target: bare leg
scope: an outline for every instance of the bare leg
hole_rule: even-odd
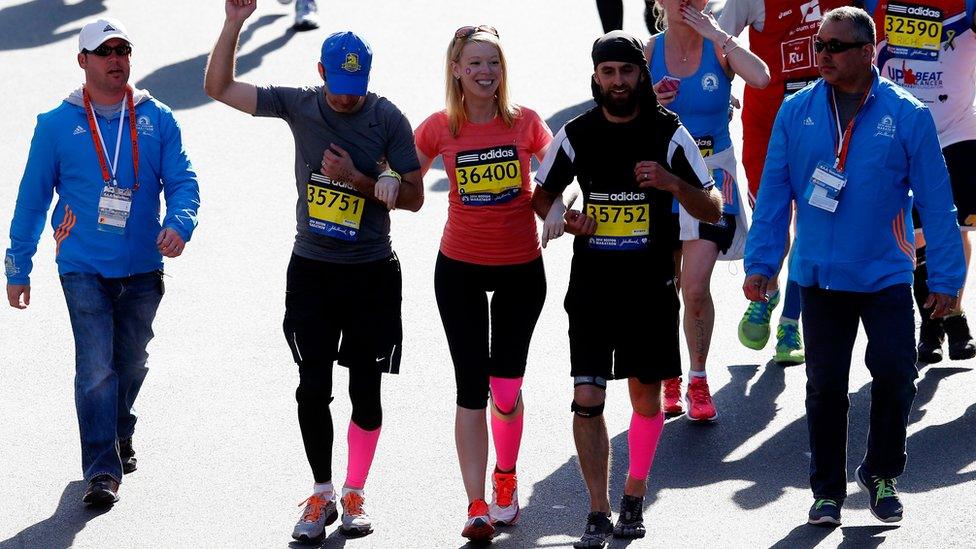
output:
[[[691,371],[704,372],[714,325],[714,306],[710,290],[710,279],[718,254],[717,244],[706,240],[684,241],[683,249],[682,282],[683,286],[681,291],[685,307],[683,321],[683,325],[689,352]]]
[[[596,417],[586,418],[573,414],[573,430],[581,471],[590,496],[590,512],[597,511],[610,514],[610,507],[608,487],[609,467],[609,439],[605,420],[602,414]],[[603,389],[590,385],[581,385],[574,388],[574,401],[581,406],[598,406],[605,401],[606,393]]]
[[[485,409],[474,410],[457,407],[456,414],[455,434],[457,451],[464,485],[469,503],[476,500],[485,498],[485,479],[488,457],[488,435]]]

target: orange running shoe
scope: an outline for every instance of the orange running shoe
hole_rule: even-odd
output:
[[[681,377],[676,377],[664,381],[663,395],[664,399],[663,410],[666,415],[679,415],[684,413],[683,403],[681,397]]]
[[[688,420],[696,421],[711,421],[717,418],[717,413],[711,397],[706,378],[692,377],[688,385],[686,396],[686,401],[688,406],[687,413]]]
[[[488,512],[488,505],[484,500],[479,499],[470,503],[468,509],[468,519],[462,532],[462,536],[473,541],[489,541],[494,537],[495,529],[491,522]]]
[[[493,494],[492,502],[488,510],[492,524],[513,526],[518,522],[520,515],[517,488],[517,477],[515,471],[508,473],[502,473],[496,469],[492,474]]]

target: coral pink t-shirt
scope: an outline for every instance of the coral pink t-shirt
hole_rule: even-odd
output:
[[[418,149],[428,158],[442,157],[450,183],[448,216],[439,250],[450,259],[484,265],[510,265],[530,262],[541,254],[535,218],[531,203],[530,158],[547,147],[552,139],[552,133],[536,112],[523,107],[513,126],[508,128],[499,116],[485,124],[465,123],[456,137],[450,133],[448,116],[444,111],[433,114],[415,130],[415,139]]]

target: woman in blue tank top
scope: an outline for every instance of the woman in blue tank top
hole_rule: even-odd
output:
[[[667,29],[653,36],[647,44],[647,56],[656,94],[659,102],[679,115],[681,121],[695,139],[724,199],[723,219],[715,225],[697,221],[675,205],[674,211],[680,225],[681,242],[676,257],[681,293],[685,307],[683,323],[690,357],[690,371],[686,397],[688,418],[697,421],[711,421],[717,417],[704,373],[714,322],[714,306],[710,291],[710,277],[720,253],[727,259],[741,258],[746,228],[735,180],[736,162],[729,132],[732,77],[739,74],[749,86],[764,88],[770,80],[768,68],[763,61],[737,43],[735,38],[722,31],[710,13],[702,13],[706,0],[657,0],[653,7],[657,28]],[[664,410],[670,414],[682,414],[681,377],[664,381]]]

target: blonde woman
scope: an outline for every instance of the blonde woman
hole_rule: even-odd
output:
[[[497,524],[514,525],[519,519],[516,465],[522,431],[523,405],[520,397],[530,340],[545,300],[546,284],[538,233],[531,203],[532,189],[529,176],[531,155],[542,160],[552,139],[551,131],[534,111],[514,105],[509,98],[505,57],[495,28],[483,25],[458,28],[449,45],[446,62],[446,109],[430,116],[416,129],[415,138],[422,171],[426,173],[435,157],[441,156],[450,182],[448,217],[435,267],[435,291],[454,366],[457,387],[456,442],[463,480],[469,501],[468,518],[461,535],[472,540],[490,540]],[[491,395],[491,431],[497,460],[492,475],[493,496],[490,505],[485,500],[485,476],[488,460],[488,431],[485,411]],[[557,233],[562,233],[561,213],[553,217]]]

